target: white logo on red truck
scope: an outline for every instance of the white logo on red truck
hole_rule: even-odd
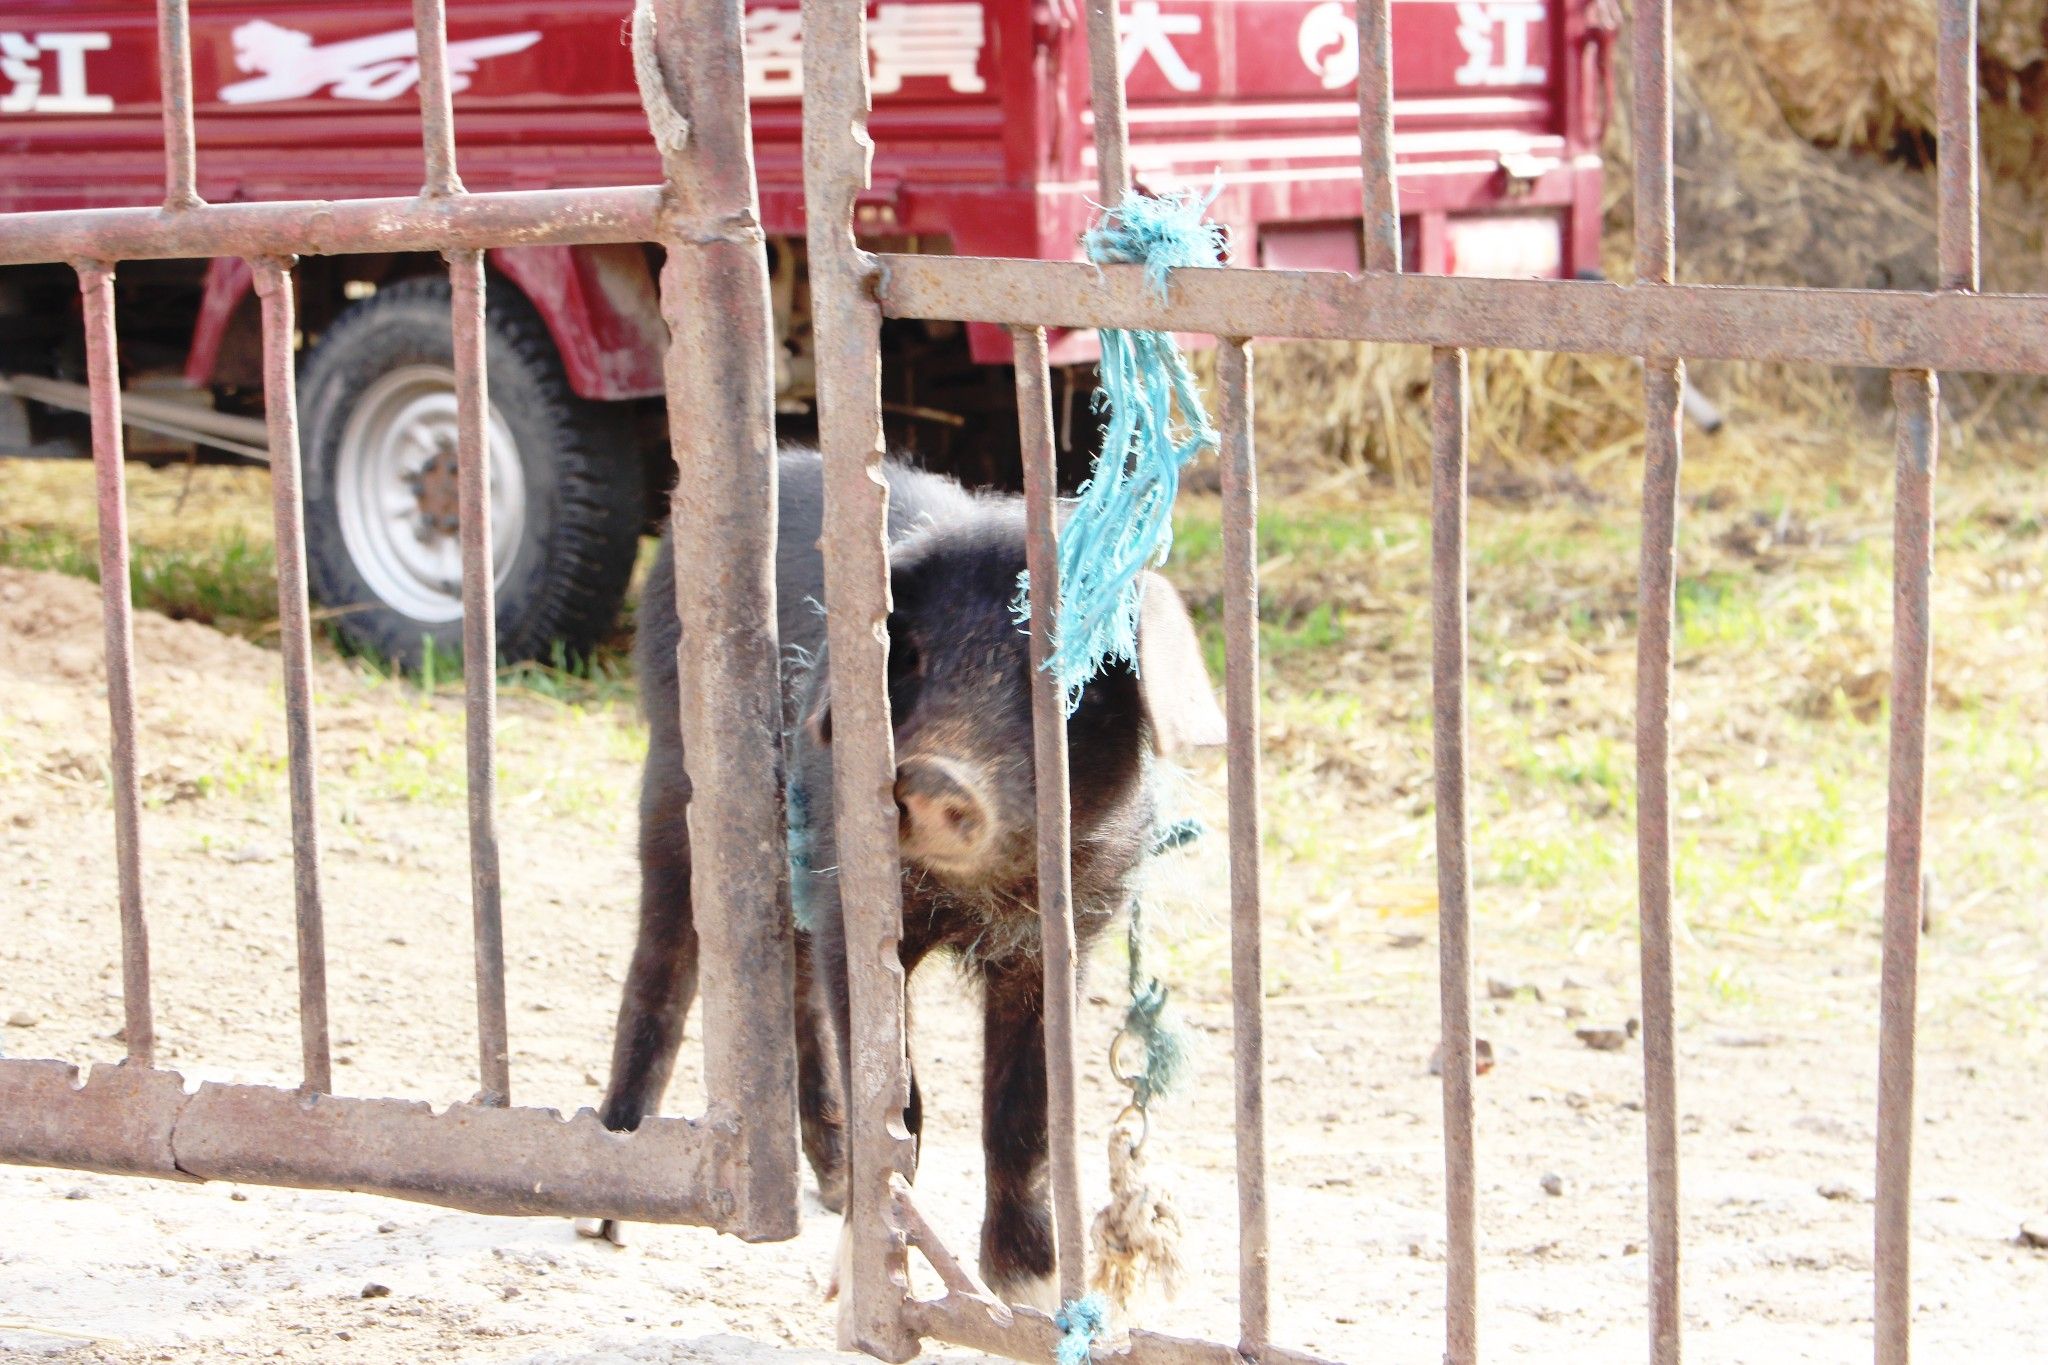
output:
[[[11,86],[0,98],[0,114],[106,114],[115,108],[111,96],[91,94],[88,89],[86,53],[108,51],[112,37],[106,32],[44,32],[29,34],[0,30],[0,74]]]
[[[940,3],[936,4],[880,4],[868,26],[872,92],[878,96],[898,93],[907,78],[942,79],[955,93],[980,94],[988,87],[977,69],[986,40],[984,11],[978,3]],[[745,16],[746,93],[753,99],[799,98],[803,91],[801,12],[796,8],[750,9]]]
[[[1348,6],[1335,0],[1328,0],[1305,13],[1298,32],[1297,45],[1301,60],[1327,90],[1339,88],[1356,81],[1359,65],[1357,46],[1358,39],[1355,16]]]
[[[306,99],[327,88],[335,98],[364,101],[388,101],[410,92],[421,80],[416,35],[412,28],[321,45],[306,33],[260,20],[239,25],[232,33],[237,69],[254,74],[253,78],[225,86],[218,92],[222,101],[238,105]],[[468,89],[470,76],[484,60],[525,50],[541,40],[539,31],[447,42],[450,93]]]
[[[1461,86],[1514,86],[1542,84],[1547,70],[1533,60],[1533,32],[1546,16],[1542,0],[1468,0],[1456,6],[1458,41],[1466,57],[1452,78]],[[1305,13],[1296,36],[1300,58],[1326,89],[1338,89],[1357,81],[1359,65],[1355,11],[1351,4],[1328,0]]]

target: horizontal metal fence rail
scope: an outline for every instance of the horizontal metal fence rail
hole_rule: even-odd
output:
[[[1875,1360],[1905,1365],[1910,1343],[1909,1218],[1914,1003],[1924,805],[1937,370],[2048,374],[2048,297],[1979,295],[1974,0],[1938,0],[1941,290],[1918,293],[1685,285],[1676,282],[1670,0],[1637,0],[1634,13],[1636,283],[1514,281],[1402,275],[1391,132],[1390,0],[1357,0],[1365,265],[1362,275],[1249,269],[1176,270],[1162,298],[1137,266],[863,253],[851,235],[851,205],[869,177],[862,7],[851,0],[807,0],[805,29],[834,37],[806,47],[806,176],[825,452],[849,496],[834,509],[832,573],[860,580],[833,600],[835,665],[841,639],[862,650],[862,697],[878,699],[885,566],[871,482],[878,427],[876,332],[884,318],[990,322],[1014,329],[1031,535],[1034,649],[1046,651],[1054,535],[1042,414],[1043,328],[1125,328],[1214,334],[1220,345],[1235,1048],[1239,1199],[1239,1341],[1227,1345],[1133,1330],[1123,1342],[1094,1344],[1094,1358],[1156,1364],[1314,1361],[1274,1341],[1266,1223],[1258,886],[1257,560],[1248,337],[1342,338],[1433,347],[1433,650],[1447,1212],[1446,1362],[1479,1360],[1468,823],[1465,814],[1467,347],[1629,355],[1643,359],[1646,424],[1637,701],[1641,953],[1649,1268],[1646,1356],[1657,1365],[1679,1362],[1683,1335],[1669,765],[1681,427],[1687,357],[1892,369],[1898,418],[1894,679],[1884,917],[1875,1289]],[[869,1079],[853,1110],[855,1272],[849,1341],[889,1360],[908,1360],[924,1337],[1038,1362],[1053,1360],[1059,1333],[1045,1314],[995,1303],[933,1236],[898,1178],[899,1146],[879,1140],[900,1115],[904,1084],[900,969],[881,912],[848,962],[854,985],[856,1069]],[[1064,791],[1063,719],[1037,696],[1053,1205],[1061,1293],[1070,1300],[1084,1281],[1073,1130],[1074,1061]],[[1090,0],[1088,16],[1101,203],[1124,193],[1128,148],[1112,0]],[[886,739],[840,789],[841,828],[869,822],[886,770]],[[892,841],[842,839],[843,874],[879,888],[895,884]],[[910,1297],[901,1262],[912,1245],[938,1268],[947,1291],[936,1300]]]
[[[1739,286],[1481,279],[1415,275],[1346,275],[1318,271],[1185,269],[1171,275],[1169,300],[1162,302],[1137,266],[887,254],[875,257],[883,316],[1070,328],[1107,327],[1303,339],[1345,339],[1418,345],[1641,356],[1677,349],[1691,358],[2001,373],[2048,374],[2048,296],[1945,294]]]
[[[418,198],[209,206],[198,197],[187,0],[159,0],[158,45],[167,162],[164,206],[0,216],[0,264],[71,262],[82,290],[100,526],[127,1060],[88,1072],[58,1061],[0,1059],[0,1161],[157,1176],[361,1190],[490,1213],[551,1214],[702,1224],[755,1240],[789,1238],[797,1229],[795,1062],[788,1029],[795,974],[784,847],[773,571],[775,498],[766,259],[758,230],[746,104],[739,83],[739,0],[662,0],[645,16],[663,109],[691,108],[691,138],[664,149],[664,185],[470,196],[457,173],[443,0],[414,0],[426,179]],[[486,449],[485,248],[520,244],[658,242],[670,249],[662,302],[673,332],[666,385],[677,464],[699,493],[674,500],[677,543],[727,566],[718,594],[677,586],[695,714],[685,717],[700,809],[693,811],[694,901],[704,957],[707,1114],[702,1120],[650,1118],[633,1134],[608,1132],[591,1114],[512,1108],[495,789],[495,625]],[[440,251],[448,260],[457,398],[464,655],[466,700],[468,809],[479,1050],[477,1097],[437,1113],[425,1102],[332,1095],[311,662],[294,370],[293,258],[310,253]],[[303,1083],[297,1090],[207,1083],[188,1093],[179,1073],[156,1069],[141,843],[138,744],[113,283],[120,260],[245,256],[260,299],[290,782]]]

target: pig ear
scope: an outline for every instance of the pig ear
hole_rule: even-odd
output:
[[[1227,725],[1210,686],[1199,641],[1185,607],[1175,589],[1160,574],[1145,572],[1137,635],[1140,691],[1151,726],[1155,751],[1164,757],[1189,748],[1220,746],[1227,741]]]

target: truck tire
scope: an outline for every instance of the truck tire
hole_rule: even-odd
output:
[[[346,646],[412,669],[420,665],[429,639],[437,652],[459,652],[462,612],[455,470],[456,415],[449,282],[432,276],[402,280],[344,310],[305,362],[300,385],[309,587]],[[632,572],[644,510],[643,468],[620,408],[579,399],[571,390],[551,338],[530,303],[502,286],[488,293],[486,336],[498,654],[504,662],[581,657],[610,631]]]

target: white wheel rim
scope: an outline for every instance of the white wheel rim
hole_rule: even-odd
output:
[[[365,585],[382,601],[415,620],[434,625],[461,619],[461,547],[455,524],[453,481],[457,435],[455,377],[451,368],[414,364],[384,374],[364,391],[347,418],[336,457],[336,501],[344,544]],[[510,431],[494,406],[489,419],[490,508],[495,585],[502,590],[524,531],[526,503],[523,469]]]

